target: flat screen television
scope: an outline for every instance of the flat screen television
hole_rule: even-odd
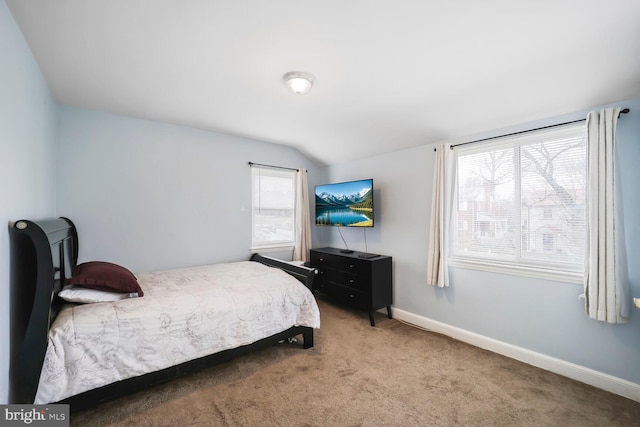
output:
[[[360,180],[315,186],[315,224],[321,226],[369,227],[373,227],[374,223],[373,179]]]

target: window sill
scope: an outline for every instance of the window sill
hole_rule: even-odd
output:
[[[252,254],[257,253],[262,253],[277,252],[293,250],[296,245],[290,244],[279,244],[277,245],[268,245],[250,248],[250,251]]]
[[[452,257],[448,259],[448,267],[453,267],[504,274],[528,277],[553,281],[576,284],[582,284],[583,280],[584,274],[580,272],[565,271],[539,267],[507,264],[488,260],[474,260]]]

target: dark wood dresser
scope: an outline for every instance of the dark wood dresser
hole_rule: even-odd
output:
[[[338,248],[325,247],[310,250],[310,265],[319,271],[313,283],[313,290],[321,292],[338,301],[366,310],[369,314],[371,326],[375,326],[373,312],[386,306],[388,318],[392,318],[391,312],[392,296],[392,258],[388,256],[376,255],[360,252],[344,253]]]

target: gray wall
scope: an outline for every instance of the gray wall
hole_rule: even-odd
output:
[[[9,296],[9,260],[8,223],[23,218],[51,217],[55,212],[55,104],[41,73],[22,35],[4,1],[0,1],[0,169],[0,258],[0,346],[0,403],[6,403],[8,399],[9,339]]]
[[[629,324],[611,325],[588,319],[584,312],[584,301],[577,298],[582,292],[582,285],[571,284],[456,268],[451,270],[451,288],[439,289],[426,285],[427,243],[433,175],[434,145],[426,145],[327,168],[328,181],[334,182],[366,178],[374,178],[376,205],[375,228],[367,232],[368,250],[372,252],[393,256],[394,280],[394,306],[399,309],[497,340],[640,384],[640,310],[632,310]],[[640,178],[640,99],[615,104],[631,108],[631,113],[622,116],[618,123],[617,143],[626,240],[632,296],[640,297],[640,241],[640,193],[636,190]],[[467,141],[586,117],[586,111],[472,136]],[[335,229],[315,230],[318,238],[314,243],[315,247],[328,245],[343,247],[343,241]],[[364,238],[362,230],[342,228],[343,235],[351,249],[364,250]]]
[[[291,167],[307,167],[311,186],[315,181],[317,174],[314,164],[296,150],[283,146],[202,130],[69,107],[60,107],[59,141],[57,179],[58,186],[57,215],[70,217],[78,227],[80,238],[80,261],[99,260],[115,262],[135,271],[153,270],[249,259],[251,242],[251,194],[249,161]]]

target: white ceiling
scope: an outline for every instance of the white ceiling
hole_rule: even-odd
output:
[[[6,0],[32,51],[58,103],[225,132],[295,147],[322,166],[568,113],[640,96],[640,0],[484,0],[435,1],[423,0],[233,0]],[[290,94],[281,83],[283,74],[294,69],[315,74],[316,85],[304,96]]]

